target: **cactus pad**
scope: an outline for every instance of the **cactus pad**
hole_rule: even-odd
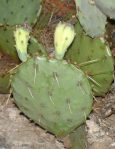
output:
[[[37,18],[39,15],[41,11],[41,0],[1,0],[0,3],[0,24],[15,25],[20,24],[24,24],[22,23],[26,22],[31,25],[32,24],[34,24],[36,22]]]
[[[91,37],[95,37],[103,35],[105,33],[106,17],[95,5],[94,3],[93,5],[93,2],[89,0],[75,0],[76,4],[78,18],[81,24],[86,32],[86,34],[90,35]],[[92,24],[93,21],[93,26]]]
[[[15,45],[13,33],[14,29],[13,27],[0,27],[0,51],[5,54],[10,55],[13,59],[17,59],[17,54],[16,50],[14,46]]]
[[[1,94],[8,93],[9,93],[10,89],[10,80],[11,72],[9,72],[19,64],[17,61],[12,60],[12,58],[6,55],[2,55],[0,59],[0,92]]]
[[[103,0],[95,0],[95,3],[98,8],[105,14],[112,19],[115,19],[115,0],[105,0],[107,1]]]
[[[0,73],[0,93],[2,94],[9,93],[10,85],[10,74],[6,75],[1,75]]]
[[[79,21],[75,27],[76,36],[74,41],[71,46],[68,50],[66,54],[66,59],[69,59],[72,63],[77,62],[77,63],[83,71],[87,74],[91,84],[93,90],[95,95],[104,95],[110,88],[111,83],[113,79],[114,66],[113,61],[109,47],[105,42],[103,38],[99,38],[93,39],[86,35],[79,23]]]
[[[69,138],[68,142],[69,140],[71,147],[71,149],[85,149],[87,146],[87,139],[86,135],[87,137],[85,125],[82,125],[76,129],[71,133],[68,135],[68,140]]]
[[[37,57],[28,60],[19,67],[16,74],[13,76],[11,86],[12,86],[14,98],[16,103],[22,112],[37,123],[42,127],[49,131],[57,136],[63,136],[67,134],[84,122],[91,110],[92,104],[92,95],[90,86],[88,81],[86,77],[83,72],[72,65],[67,63],[66,61],[58,61],[54,59],[49,60],[44,57]]]

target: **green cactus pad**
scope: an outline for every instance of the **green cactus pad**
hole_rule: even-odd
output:
[[[0,93],[5,94],[5,93],[9,93],[10,89],[10,75],[11,77],[10,70],[11,70],[19,64],[17,61],[12,60],[12,58],[6,55],[2,55],[0,59]]]
[[[0,50],[1,52],[10,56],[14,59],[18,59],[17,50],[16,52],[15,44],[14,35],[13,33],[15,29],[15,27],[11,27],[7,26],[8,27],[0,27]],[[44,47],[39,43],[38,42],[34,37],[31,37],[28,45],[28,52],[30,55],[34,55],[36,53],[43,54],[45,55],[46,53]]]
[[[41,11],[41,0],[0,0],[0,24],[15,25],[19,24],[23,24],[25,22],[31,25],[35,23],[37,21],[37,17],[38,17]]]
[[[5,94],[5,93],[9,93],[10,87],[10,74],[6,75],[1,75],[0,73],[0,93]]]
[[[72,65],[67,63],[66,61],[58,61],[54,59],[49,60],[44,57],[37,57],[30,59],[24,63],[18,68],[17,73],[13,76],[11,85],[13,90],[13,95],[16,103],[22,112],[42,127],[48,131],[58,136],[63,136],[67,134],[84,122],[86,118],[90,112],[92,107],[92,94],[90,86],[88,81],[86,77],[83,72]]]
[[[115,19],[115,0],[95,0],[95,3],[98,8],[106,15],[112,19]]]
[[[87,146],[87,139],[86,135],[87,137],[85,125],[82,125],[76,129],[71,133],[69,134],[68,138],[69,140],[67,141],[69,141],[71,145],[71,149],[85,149]]]
[[[13,34],[14,28],[10,27],[0,27],[0,51],[4,53],[5,54],[10,55],[12,58],[17,59],[17,54],[14,44],[15,46],[14,38]]]
[[[76,36],[74,41],[71,46],[68,50],[66,54],[66,59],[67,59],[74,63],[76,62],[83,71],[87,74],[91,84],[93,90],[95,95],[104,95],[110,88],[111,83],[113,79],[114,66],[113,61],[111,54],[111,52],[108,46],[105,42],[103,38],[99,38],[93,39],[86,35],[79,23],[79,21],[75,27],[76,35]]]
[[[78,18],[81,24],[86,32],[86,34],[87,34],[92,37],[95,37],[103,35],[105,33],[106,17],[93,3],[90,3],[93,1],[85,0],[75,0],[76,4]]]

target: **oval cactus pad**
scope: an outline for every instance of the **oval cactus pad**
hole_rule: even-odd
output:
[[[53,59],[49,60],[44,57],[37,57],[30,59],[24,63],[18,68],[17,73],[13,76],[12,81],[12,85],[14,98],[16,103],[22,112],[35,122],[48,131],[58,136],[63,136],[67,134],[73,130],[85,121],[87,117],[91,110],[92,104],[92,94],[90,86],[88,81],[86,77],[82,71],[70,64],[65,61],[59,61]]]
[[[77,11],[78,18],[85,31],[87,35],[91,36],[92,38],[96,37],[100,37],[101,36],[105,33],[106,17],[96,6],[97,5],[93,4],[94,2],[90,0],[75,0]],[[93,26],[92,24],[93,21]]]
[[[41,0],[0,0],[0,24],[5,24],[12,25],[23,24],[25,22],[29,24],[34,24],[36,21],[38,16],[41,11]]]
[[[78,22],[75,27],[76,35],[75,39],[68,51],[67,51],[66,55],[66,59],[68,59],[73,63],[77,63],[79,66],[84,72],[88,77],[90,81],[91,86],[95,96],[103,96],[109,90],[113,79],[114,69],[114,65],[112,55],[110,49],[108,45],[105,41],[104,38],[97,38],[93,39],[85,34],[79,22]]]

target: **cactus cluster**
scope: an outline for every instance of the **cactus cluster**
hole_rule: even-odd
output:
[[[87,36],[86,36],[79,23],[78,22],[76,26],[74,31],[70,24],[60,22],[57,26],[55,32],[54,38],[55,54],[55,58],[52,58],[40,56],[35,56],[29,59],[18,67],[17,72],[13,75],[11,85],[13,91],[13,95],[16,103],[22,112],[35,122],[48,131],[60,137],[64,136],[68,134],[85,122],[92,108],[93,95],[92,88],[96,96],[97,95],[102,95],[109,90],[110,85],[113,78],[113,63],[110,51],[108,47],[102,39],[93,39]],[[62,60],[63,56],[66,51],[66,57],[69,62]],[[64,39],[60,41],[60,35]],[[65,40],[69,35],[69,41]],[[68,53],[66,50],[70,45]],[[74,36],[76,31],[76,37]],[[74,40],[72,44],[73,38]]]
[[[86,33],[87,34],[92,37],[95,38],[93,37],[98,37],[104,35],[104,34],[106,30],[105,31],[105,26],[107,22],[107,17],[109,17],[113,19],[115,19],[115,4],[114,0],[104,1],[106,0],[75,0],[76,5],[77,13],[78,18]],[[93,26],[92,24],[93,21]]]
[[[57,25],[54,36],[55,57],[48,57],[42,45],[37,42],[36,39],[30,36],[30,30],[23,28],[25,22],[30,25],[34,24],[41,9],[41,0],[20,0],[17,5],[17,0],[1,0],[0,11],[2,15],[0,18],[0,24],[5,25],[5,26],[0,27],[0,47],[3,53],[5,53],[11,56],[15,59],[19,58],[22,62],[16,69],[16,73],[12,74],[8,73],[4,77],[8,78],[7,82],[5,82],[5,89],[9,89],[9,78],[11,78],[11,86],[15,102],[22,112],[32,120],[43,128],[59,137],[67,135],[86,121],[86,119],[92,109],[93,95],[103,96],[109,89],[113,78],[113,70],[114,70],[112,57],[108,46],[105,42],[103,38],[97,38],[93,39],[85,34],[78,21],[75,28],[70,24],[61,22]],[[76,5],[78,8],[78,17],[82,25],[88,34],[93,37],[102,35],[105,31],[106,15],[114,18],[109,11],[111,4],[107,5],[107,12],[105,13],[106,4],[101,9],[101,2],[103,1],[76,0]],[[79,137],[75,133],[71,134],[74,146],[76,146],[76,142],[74,140],[74,136]],[[46,55],[41,57],[40,53]],[[16,24],[20,27],[15,28]],[[114,6],[112,10],[114,12]],[[7,14],[5,11],[7,8]],[[93,26],[91,25],[93,20]],[[64,56],[65,60],[62,60]],[[0,80],[1,83],[4,80]]]
[[[54,44],[58,42],[58,46],[56,48],[56,52],[55,56],[62,54],[61,59],[60,57],[58,61],[54,58],[49,59],[48,57],[39,56],[35,56],[29,59],[18,67],[17,72],[13,75],[11,85],[13,91],[13,95],[16,103],[22,112],[26,114],[32,120],[48,131],[56,135],[61,137],[66,135],[72,131],[86,121],[86,118],[89,114],[92,108],[92,103],[93,99],[92,92],[89,82],[85,74],[79,69],[63,60],[62,58],[67,48],[71,43],[75,35],[74,30],[70,24],[60,22],[56,28],[54,39]],[[59,46],[59,35],[62,34],[64,39],[70,35],[72,36],[68,42],[64,40]]]

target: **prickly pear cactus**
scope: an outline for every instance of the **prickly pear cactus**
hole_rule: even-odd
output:
[[[90,86],[88,81],[86,77],[83,72],[71,64],[69,64],[65,61],[60,61],[53,59],[49,60],[44,57],[35,57],[37,58],[32,58],[28,60],[19,67],[16,74],[12,77],[12,81],[11,85],[13,90],[13,95],[16,103],[20,109],[26,115],[31,119],[44,128],[48,131],[58,136],[63,136],[67,134],[84,122],[85,122],[86,118],[90,112],[92,107],[92,94]]]
[[[3,14],[1,15],[0,16],[0,23],[2,26],[2,24],[13,25],[24,24],[22,23],[26,22],[31,25],[32,25],[37,21],[37,17],[38,17],[41,11],[41,0],[18,0],[20,1],[14,0],[1,0],[0,3],[0,14]]]
[[[90,35],[92,37],[102,36],[105,32],[106,18],[106,16],[97,8],[92,0],[75,0],[77,12],[77,15],[80,22],[86,32],[86,34]],[[92,24],[93,21],[93,26]]]
[[[113,79],[114,66],[113,61],[109,47],[105,42],[103,38],[99,38],[93,39],[86,35],[79,23],[79,21],[75,27],[76,36],[71,46],[68,50],[66,54],[66,59],[70,60],[73,63],[77,63],[81,69],[85,72],[88,77],[90,81],[91,86],[95,95],[104,95],[110,88],[111,83]]]
[[[98,8],[106,15],[112,19],[115,19],[115,0],[105,0],[107,1],[103,0],[95,0],[95,3]]]

